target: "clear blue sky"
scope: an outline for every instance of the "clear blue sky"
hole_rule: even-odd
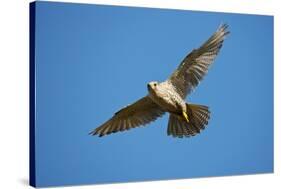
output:
[[[247,174],[273,172],[273,17],[265,16],[154,9],[57,3],[37,2],[36,17],[36,170],[37,184],[40,186],[88,184],[182,178]],[[147,126],[101,138],[88,135],[90,131],[111,117],[115,111],[147,94],[146,83],[152,80],[163,81],[169,76],[188,52],[202,44],[217,28],[221,22],[229,24],[231,33],[226,40],[218,57],[205,78],[186,101],[207,105],[211,108],[211,119],[206,130],[196,137],[180,139],[170,137],[166,135],[168,115]]]

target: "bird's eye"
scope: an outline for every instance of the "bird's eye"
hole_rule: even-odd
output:
[[[154,84],[155,88],[157,84],[155,82]]]

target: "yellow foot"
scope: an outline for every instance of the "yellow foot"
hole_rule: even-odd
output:
[[[189,119],[187,114],[185,114],[187,113],[183,111],[182,113],[187,122],[188,123],[189,123]]]

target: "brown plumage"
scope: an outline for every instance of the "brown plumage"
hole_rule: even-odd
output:
[[[228,26],[223,23],[218,29],[200,48],[194,50],[186,56],[179,66],[166,81],[159,83],[154,81],[147,84],[149,94],[132,104],[116,112],[113,117],[90,133],[90,134],[102,136],[117,132],[126,130],[150,123],[163,115],[167,112],[170,113],[167,134],[176,137],[186,137],[193,136],[197,134],[206,127],[210,118],[210,112],[207,106],[191,104],[185,102],[186,96],[196,87],[206,74],[210,66],[214,61],[222,46],[223,42],[229,31],[227,30]]]

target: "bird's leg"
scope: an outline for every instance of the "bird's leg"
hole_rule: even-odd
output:
[[[182,113],[184,117],[187,122],[188,124],[189,122],[189,118],[186,112],[184,111],[182,111]]]

